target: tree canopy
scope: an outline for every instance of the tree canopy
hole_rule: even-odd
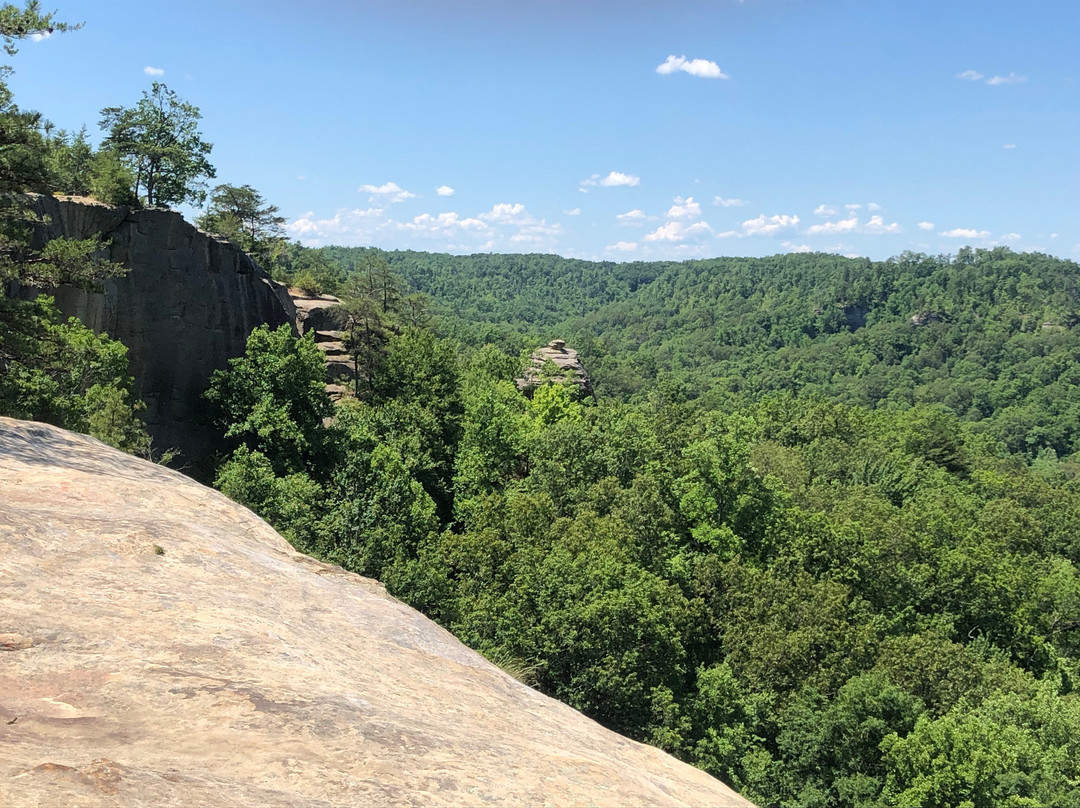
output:
[[[576,402],[555,382],[526,399],[513,384],[524,358],[483,324],[434,323],[465,341],[401,323],[402,303],[390,309],[360,395],[339,402],[333,420],[310,421],[320,453],[293,452],[301,464],[280,469],[254,429],[219,472],[221,490],[254,508],[305,550],[379,580],[512,674],[632,738],[656,745],[721,777],[762,806],[1053,805],[1076,802],[1080,702],[1073,686],[1080,669],[1080,472],[1077,457],[1012,449],[985,428],[994,421],[931,399],[896,407],[844,401],[832,388],[771,389],[760,313],[771,305],[756,295],[791,282],[764,274],[753,281],[723,275],[726,263],[665,266],[635,290],[607,280],[623,316],[610,327],[612,344],[639,316],[663,333],[664,321],[631,305],[670,299],[674,317],[685,303],[679,287],[649,288],[666,277],[735,288],[752,301],[728,318],[747,351],[742,382],[757,395],[689,394],[674,362],[633,394]],[[904,258],[857,275],[845,259],[796,257],[778,264],[805,280],[812,319],[829,266],[858,284],[879,271],[901,290],[883,298],[911,339],[994,340],[1063,335],[1041,324],[1068,316],[1071,264],[1039,257],[986,252],[957,260]],[[984,321],[1005,316],[975,293],[958,291],[970,259],[985,287],[1009,283],[1002,261],[1064,295],[1049,296],[1038,330],[1003,329],[958,315],[957,301],[984,307]],[[340,286],[360,292],[367,317],[382,316],[378,265],[333,247],[321,253],[346,276]],[[462,277],[428,274],[425,288],[448,290],[459,284],[503,283],[485,274],[499,258],[412,257],[419,278],[422,260],[456,266]],[[863,325],[837,320],[817,348],[850,349],[891,316],[870,306]],[[956,292],[928,303],[919,271]],[[248,373],[281,375],[274,361],[242,371],[244,389],[260,388]],[[910,317],[927,309],[950,317],[918,326]],[[658,340],[678,337],[691,321],[682,319]],[[769,329],[779,334],[791,327],[778,312]],[[938,374],[963,373],[963,365],[938,363]],[[1060,374],[1076,368],[1076,357],[1062,354]],[[793,297],[781,307],[788,316],[804,310]],[[563,260],[537,257],[536,262],[557,271]],[[519,305],[507,291],[503,313]],[[792,347],[815,345],[806,333]]]
[[[203,140],[197,126],[201,116],[198,108],[182,100],[163,83],[155,82],[134,107],[107,107],[101,111],[100,127],[108,133],[103,145],[117,153],[134,174],[136,196],[144,200],[148,206],[160,206],[189,201],[199,204],[205,197],[205,179],[213,179],[217,173],[208,160],[213,145]]]
[[[196,224],[202,229],[228,239],[268,267],[285,248],[284,217],[280,216],[278,207],[267,202],[261,194],[248,184],[240,186],[221,184],[213,189],[209,197],[206,212],[196,220]]]

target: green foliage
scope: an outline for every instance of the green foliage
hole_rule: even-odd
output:
[[[93,156],[93,149],[88,139],[85,126],[78,133],[70,134],[63,129],[48,137],[47,142],[48,151],[46,156],[48,168],[52,174],[54,185],[68,193],[81,196],[89,194],[89,183],[90,168]]]
[[[1050,679],[1031,686],[1027,693],[1000,693],[971,710],[962,702],[945,715],[935,719],[922,715],[906,738],[893,732],[881,742],[888,779],[881,796],[883,804],[924,806],[967,805],[977,808],[996,806],[1080,805],[1080,747],[1080,702],[1074,694],[1060,696],[1056,680]]]
[[[206,397],[219,407],[219,419],[225,428],[224,434],[268,459],[277,474],[302,470],[316,459],[324,449],[323,419],[331,415],[331,403],[325,391],[325,365],[322,355],[310,337],[297,340],[287,325],[272,331],[265,325],[251,332],[244,356],[230,360],[228,370],[214,372]]]
[[[273,465],[265,455],[242,445],[236,449],[232,455],[219,469],[214,484],[225,495],[260,514],[301,551],[317,552],[322,529],[318,516],[322,493],[322,488],[305,473],[297,472],[280,477],[275,475]]]
[[[594,263],[537,255],[452,256],[409,252],[380,253],[414,290],[430,295],[446,332],[473,346],[496,341],[517,345],[525,332],[534,344],[558,335],[580,350],[598,395],[621,399],[643,397],[661,385],[674,385],[691,397],[706,396],[714,403],[732,394],[747,400],[782,391],[821,395],[846,404],[888,410],[940,405],[1016,452],[1034,454],[1048,446],[1063,458],[1080,450],[1080,397],[1076,367],[1080,351],[1080,294],[1076,263],[1038,254],[1018,254],[1004,248],[970,251],[954,259],[906,253],[883,263],[821,254],[715,259],[674,263]],[[344,269],[360,266],[373,250],[330,247],[322,252]]]
[[[196,220],[196,224],[202,229],[227,239],[254,257],[267,269],[272,269],[286,247],[284,229],[285,218],[279,215],[279,208],[266,202],[260,193],[249,185],[237,186],[223,184],[214,188],[210,195],[206,212]]]
[[[153,82],[149,91],[143,91],[143,97],[134,108],[110,107],[101,110],[100,128],[107,132],[104,147],[115,152],[135,176],[134,194],[151,207],[186,202],[201,203],[205,197],[203,178],[213,178],[217,173],[207,159],[213,145],[204,141],[197,127],[201,116],[198,108],[181,100],[175,93],[160,82]]]
[[[89,434],[125,451],[145,456],[150,456],[150,439],[137,415],[144,405],[131,399],[131,379],[128,372],[127,350],[122,344],[103,335],[97,335],[73,318],[64,323],[49,297],[42,296],[28,302],[0,297],[0,414],[48,422],[72,430]]]
[[[0,37],[3,41],[4,50],[9,56],[17,53],[16,42],[29,36],[76,30],[82,26],[54,20],[55,12],[42,15],[39,0],[27,0],[23,8],[7,3],[0,6]]]

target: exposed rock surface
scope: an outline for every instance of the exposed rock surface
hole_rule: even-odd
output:
[[[341,304],[340,298],[330,295],[319,295],[312,297],[306,295],[297,289],[290,289],[289,293],[296,312],[296,326],[300,335],[313,331],[326,331],[338,329],[339,324],[335,314],[335,308]]]
[[[531,353],[529,366],[525,370],[523,376],[516,381],[518,389],[529,395],[538,387],[548,381],[558,381],[574,385],[582,395],[595,396],[590,380],[577,351],[566,347],[565,341],[557,339]]]
[[[299,554],[255,515],[175,472],[129,457],[88,438],[40,424],[0,419],[0,806],[223,806],[706,805],[747,805],[723,784],[659,751],[627,740],[510,678],[422,616],[386,595],[378,584]]]
[[[177,213],[165,210],[139,210],[108,206],[84,199],[43,197],[34,204],[51,221],[39,235],[40,240],[62,236],[79,239],[98,235],[111,242],[107,256],[130,269],[126,276],[105,280],[99,293],[64,286],[52,293],[65,316],[75,316],[98,333],[103,331],[127,345],[136,391],[148,406],[143,416],[158,448],[180,448],[180,462],[195,470],[214,448],[215,432],[208,422],[207,405],[202,397],[213,371],[225,367],[229,358],[243,355],[248,334],[261,323],[276,326],[292,323],[295,313],[285,288],[273,282],[254,261],[233,244],[201,232]]]
[[[299,335],[313,333],[317,345],[324,355],[327,365],[327,392],[335,401],[350,392],[351,388],[340,383],[343,376],[350,383],[355,380],[355,365],[352,356],[346,351],[336,309],[341,303],[339,298],[329,295],[310,297],[293,288],[290,292],[296,312],[296,324]]]
[[[912,325],[919,327],[941,322],[947,321],[948,317],[944,312],[933,311],[929,310],[924,310],[914,314],[909,318]]]

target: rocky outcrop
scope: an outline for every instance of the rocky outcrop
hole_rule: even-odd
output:
[[[912,325],[919,327],[947,321],[948,317],[946,313],[932,310],[923,310],[912,315],[909,320]]]
[[[553,382],[570,384],[583,396],[595,396],[590,380],[577,351],[566,347],[565,341],[556,338],[546,346],[533,352],[522,377],[516,380],[518,389],[530,396],[537,387],[549,382]]]
[[[311,333],[318,347],[323,353],[327,366],[327,381],[326,390],[335,402],[352,391],[352,385],[356,377],[355,363],[352,356],[346,351],[339,313],[342,300],[332,295],[307,296],[297,289],[291,289],[290,293],[296,312],[296,327],[300,335]]]
[[[419,614],[386,595],[379,584],[297,553],[260,518],[176,472],[116,452],[91,439],[43,425],[0,418],[0,806],[254,806],[671,805],[748,805],[723,784],[657,750],[627,740],[509,677]]]
[[[292,288],[289,293],[295,312],[295,320],[298,333],[302,335],[312,332],[337,330],[341,326],[336,312],[341,303],[340,299],[331,295],[322,295],[310,296],[306,295],[298,289]]]
[[[215,448],[215,436],[202,395],[214,370],[225,367],[229,358],[243,355],[248,334],[257,326],[291,324],[295,315],[287,290],[272,281],[251,258],[227,241],[205,234],[184,220],[179,213],[163,210],[140,210],[102,205],[85,199],[38,197],[35,204],[49,222],[38,235],[39,243],[53,237],[86,238],[97,235],[108,241],[107,257],[129,268],[128,274],[102,282],[99,292],[63,287],[52,292],[64,316],[74,316],[98,332],[105,332],[128,346],[131,370],[138,395],[148,404],[143,416],[158,448],[180,448],[180,463],[196,471]]]

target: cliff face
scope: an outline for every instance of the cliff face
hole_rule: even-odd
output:
[[[0,418],[0,805],[179,806],[599,805],[748,806],[722,783],[654,749],[628,740],[512,679],[424,617],[386,595],[377,583],[299,554],[252,513],[182,475],[117,452],[92,439],[48,426]]]
[[[162,210],[133,210],[80,200],[39,197],[35,204],[50,222],[39,235],[41,241],[61,236],[78,239],[99,235],[110,242],[108,257],[130,269],[126,276],[105,280],[99,293],[64,287],[52,292],[64,316],[75,316],[97,332],[105,332],[127,345],[136,389],[147,405],[144,417],[158,448],[180,448],[180,462],[196,472],[214,448],[214,432],[207,420],[207,404],[201,397],[214,370],[225,367],[229,358],[242,355],[249,332],[263,323],[274,327],[292,322],[295,312],[285,289],[272,281],[246,254],[227,242],[205,234],[173,212]]]

